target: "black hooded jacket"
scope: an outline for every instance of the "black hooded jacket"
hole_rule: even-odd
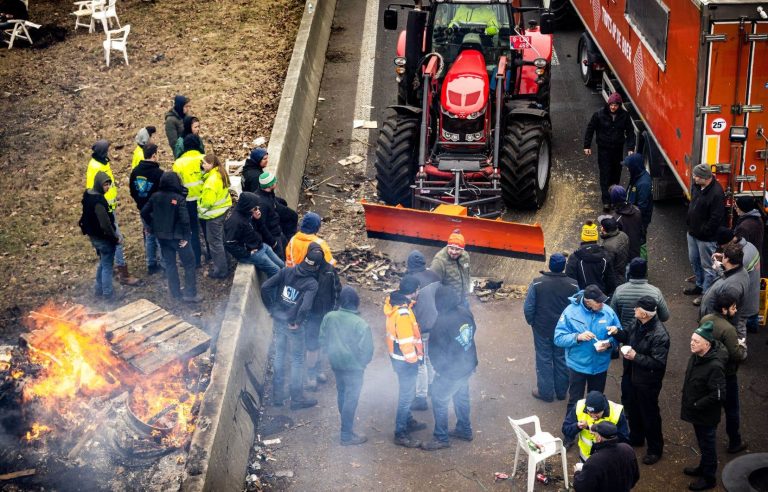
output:
[[[624,376],[629,377],[632,384],[649,385],[661,384],[665,373],[670,343],[668,332],[657,316],[655,316],[644,325],[637,318],[627,330],[620,330],[614,335],[615,339],[621,343],[630,345],[636,352],[635,360],[630,361],[624,358]]]
[[[140,211],[152,195],[158,191],[160,180],[164,173],[157,162],[146,160],[142,160],[132,171],[129,178],[130,190],[130,194],[136,203],[137,207]]]
[[[113,213],[109,211],[109,206],[104,196],[103,186],[105,182],[110,180],[109,176],[100,170],[94,177],[94,183],[93,187],[85,191],[82,198],[82,213],[79,223],[82,233],[91,237],[108,240],[117,244],[119,240],[114,224],[114,217]]]
[[[284,251],[280,255],[280,250],[284,250],[284,248],[287,243],[286,237],[283,233],[280,223],[280,217],[277,208],[277,198],[274,192],[270,192],[259,188],[252,193],[258,196],[262,204],[261,213],[262,211],[262,218],[265,222],[266,227],[274,241],[269,244],[281,258],[284,254]]]
[[[725,209],[725,200],[723,188],[716,179],[712,179],[711,183],[703,188],[695,184],[691,188],[691,200],[688,209],[686,221],[688,228],[688,233],[696,239],[702,241],[715,241],[718,228],[724,225],[726,216]]]
[[[724,369],[728,359],[728,352],[722,344],[715,340],[707,353],[702,356],[691,354],[686,371],[683,385],[681,403],[681,419],[695,425],[716,427],[720,421],[722,404],[725,400],[725,376]]]
[[[616,204],[614,216],[621,230],[628,236],[629,242],[628,261],[640,256],[640,251],[643,240],[643,220],[641,211],[638,207],[627,202]]]
[[[259,177],[264,171],[259,162],[255,162],[249,158],[247,158],[242,169],[242,190],[255,193],[259,190]]]
[[[598,148],[611,149],[624,149],[622,148],[634,149],[635,145],[635,136],[634,129],[631,118],[627,111],[621,108],[613,116],[611,113],[607,103],[601,110],[597,111],[593,114],[587,127],[584,139],[584,149],[589,149],[595,134]]]
[[[282,268],[276,275],[271,277],[262,285],[261,290],[262,301],[274,319],[290,324],[298,325],[304,322],[311,311],[318,288],[316,277],[317,271],[314,271],[303,261],[295,267]]]
[[[598,286],[606,295],[611,295],[615,289],[616,283],[613,266],[608,252],[601,246],[594,242],[582,243],[581,247],[568,257],[565,272],[567,276],[576,280],[580,289],[584,289],[587,285],[594,284]]]
[[[430,333],[429,350],[430,360],[437,374],[450,379],[459,379],[472,373],[478,364],[477,354],[474,339],[476,332],[476,326],[474,318],[470,310],[460,305],[461,301],[459,295],[453,288],[446,286],[440,286],[435,295],[435,302],[438,314]]]
[[[582,470],[574,475],[573,485],[576,492],[629,492],[638,483],[640,476],[639,469],[635,453],[631,446],[625,443],[618,442],[617,438],[593,444],[589,459],[584,464]]]
[[[110,143],[106,140],[99,140],[93,144],[92,149],[92,158],[101,163],[106,164],[110,162],[108,155],[109,147]]]
[[[160,177],[158,191],[153,194],[141,210],[141,216],[158,239],[165,240],[191,240],[190,220],[186,204],[186,191],[177,172],[166,172]]]
[[[325,314],[336,309],[338,304],[340,294],[342,287],[339,277],[334,267],[326,261],[322,261],[317,272],[318,289],[313,303],[311,316],[322,319]],[[322,256],[322,249],[319,244],[313,242],[308,246],[307,255],[310,251],[319,250]]]
[[[252,251],[259,251],[264,243],[269,244],[273,239],[265,225],[263,216],[257,220],[252,217],[252,210],[258,206],[263,213],[264,208],[261,201],[257,195],[244,191],[240,196],[234,211],[226,220],[224,226],[224,243],[226,251],[237,259],[244,259],[249,257]]]

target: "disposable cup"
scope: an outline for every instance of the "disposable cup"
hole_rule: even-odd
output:
[[[620,349],[623,355],[627,355],[632,349],[632,347],[628,345],[624,345]]]

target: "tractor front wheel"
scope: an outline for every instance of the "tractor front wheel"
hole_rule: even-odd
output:
[[[379,198],[388,205],[402,205],[410,208],[412,200],[411,184],[413,183],[417,164],[416,159],[418,149],[419,119],[415,116],[394,114],[387,117],[378,136],[375,154],[375,171]]]
[[[513,114],[506,125],[500,156],[500,167],[502,194],[503,200],[508,207],[518,209],[537,209],[542,206],[546,198],[549,185],[551,164],[551,127],[547,120],[532,118],[516,118]]]

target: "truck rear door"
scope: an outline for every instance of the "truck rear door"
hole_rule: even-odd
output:
[[[765,147],[757,133],[758,127],[767,125],[765,103],[768,92],[768,22],[745,21],[712,22],[707,40],[709,47],[705,101],[701,111],[705,113],[702,144],[702,161],[709,164],[733,164],[730,174],[719,174],[718,178],[726,190],[729,186],[734,193],[744,192],[762,195],[765,188],[764,178],[765,174],[764,163],[756,151]],[[749,127],[748,138],[741,151],[729,140],[730,129],[734,126],[745,126]]]

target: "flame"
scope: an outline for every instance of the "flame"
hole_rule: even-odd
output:
[[[31,430],[27,431],[25,436],[25,440],[28,441],[38,440],[44,432],[45,433],[49,432],[52,430],[49,426],[35,422],[32,426]]]
[[[142,420],[161,429],[173,429],[162,433],[163,444],[181,446],[187,442],[194,427],[193,407],[197,400],[197,395],[186,387],[185,376],[196,376],[199,372],[193,361],[185,365],[179,362],[149,376],[140,375],[124,361],[113,353],[113,348],[107,339],[104,326],[90,319],[82,306],[68,309],[49,304],[30,315],[32,330],[25,337],[29,351],[29,360],[41,368],[35,376],[27,375],[28,380],[24,386],[22,396],[25,404],[35,402],[35,410],[43,409],[46,424],[54,425],[64,422],[68,428],[80,428],[85,420],[93,416],[92,399],[106,400],[127,389],[133,391],[131,410]],[[35,423],[26,436],[27,441],[38,439],[41,433],[52,431],[48,425]],[[13,368],[12,377],[18,378],[25,376],[24,370]],[[158,423],[151,423],[154,416]]]

